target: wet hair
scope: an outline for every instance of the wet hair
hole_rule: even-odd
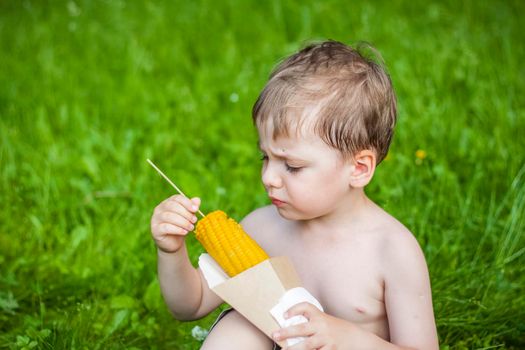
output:
[[[372,149],[376,154],[377,163],[381,162],[387,154],[396,121],[396,98],[390,78],[385,69],[380,54],[368,44],[361,44],[355,49],[342,43],[330,40],[310,45],[282,61],[271,74],[268,81],[253,107],[252,116],[255,124],[259,129],[271,122],[273,129],[273,137],[299,135],[306,125],[327,144],[340,151],[345,158],[354,156],[359,150]],[[364,55],[365,51],[372,52],[382,63],[378,63]]]

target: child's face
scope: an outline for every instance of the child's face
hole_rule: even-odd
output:
[[[306,220],[323,216],[341,208],[346,202],[350,188],[350,176],[354,168],[352,162],[343,160],[339,152],[325,144],[320,137],[306,130],[298,137],[280,137],[275,140],[272,139],[271,125],[259,131],[259,143],[263,158],[262,175],[262,181],[269,196],[283,218],[298,220]]]

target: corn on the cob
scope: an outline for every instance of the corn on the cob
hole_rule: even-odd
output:
[[[236,221],[228,217],[223,211],[217,210],[207,215],[197,223],[195,232],[196,237],[206,250],[225,271],[231,277],[269,258],[262,248],[248,235]]]

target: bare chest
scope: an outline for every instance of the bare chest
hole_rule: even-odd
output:
[[[324,307],[326,313],[361,325],[380,335],[385,335],[386,329],[386,315],[383,294],[383,285],[377,260],[374,255],[374,251],[369,244],[342,245],[326,246],[321,247],[302,244],[293,244],[279,255],[287,255],[292,261],[306,289],[316,297]]]

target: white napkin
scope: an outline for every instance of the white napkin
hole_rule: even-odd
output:
[[[307,290],[301,287],[297,287],[286,291],[279,301],[270,311],[271,314],[281,327],[284,328],[302,323],[309,322],[303,315],[297,315],[287,319],[284,318],[284,313],[293,306],[302,302],[307,302],[317,307],[320,311],[325,311],[316,298],[311,295]],[[304,337],[288,338],[287,341],[287,345],[291,346],[304,340]]]
[[[210,289],[212,289],[216,286],[226,281],[229,277],[215,260],[207,253],[204,253],[199,256],[198,264],[207,282]]]

